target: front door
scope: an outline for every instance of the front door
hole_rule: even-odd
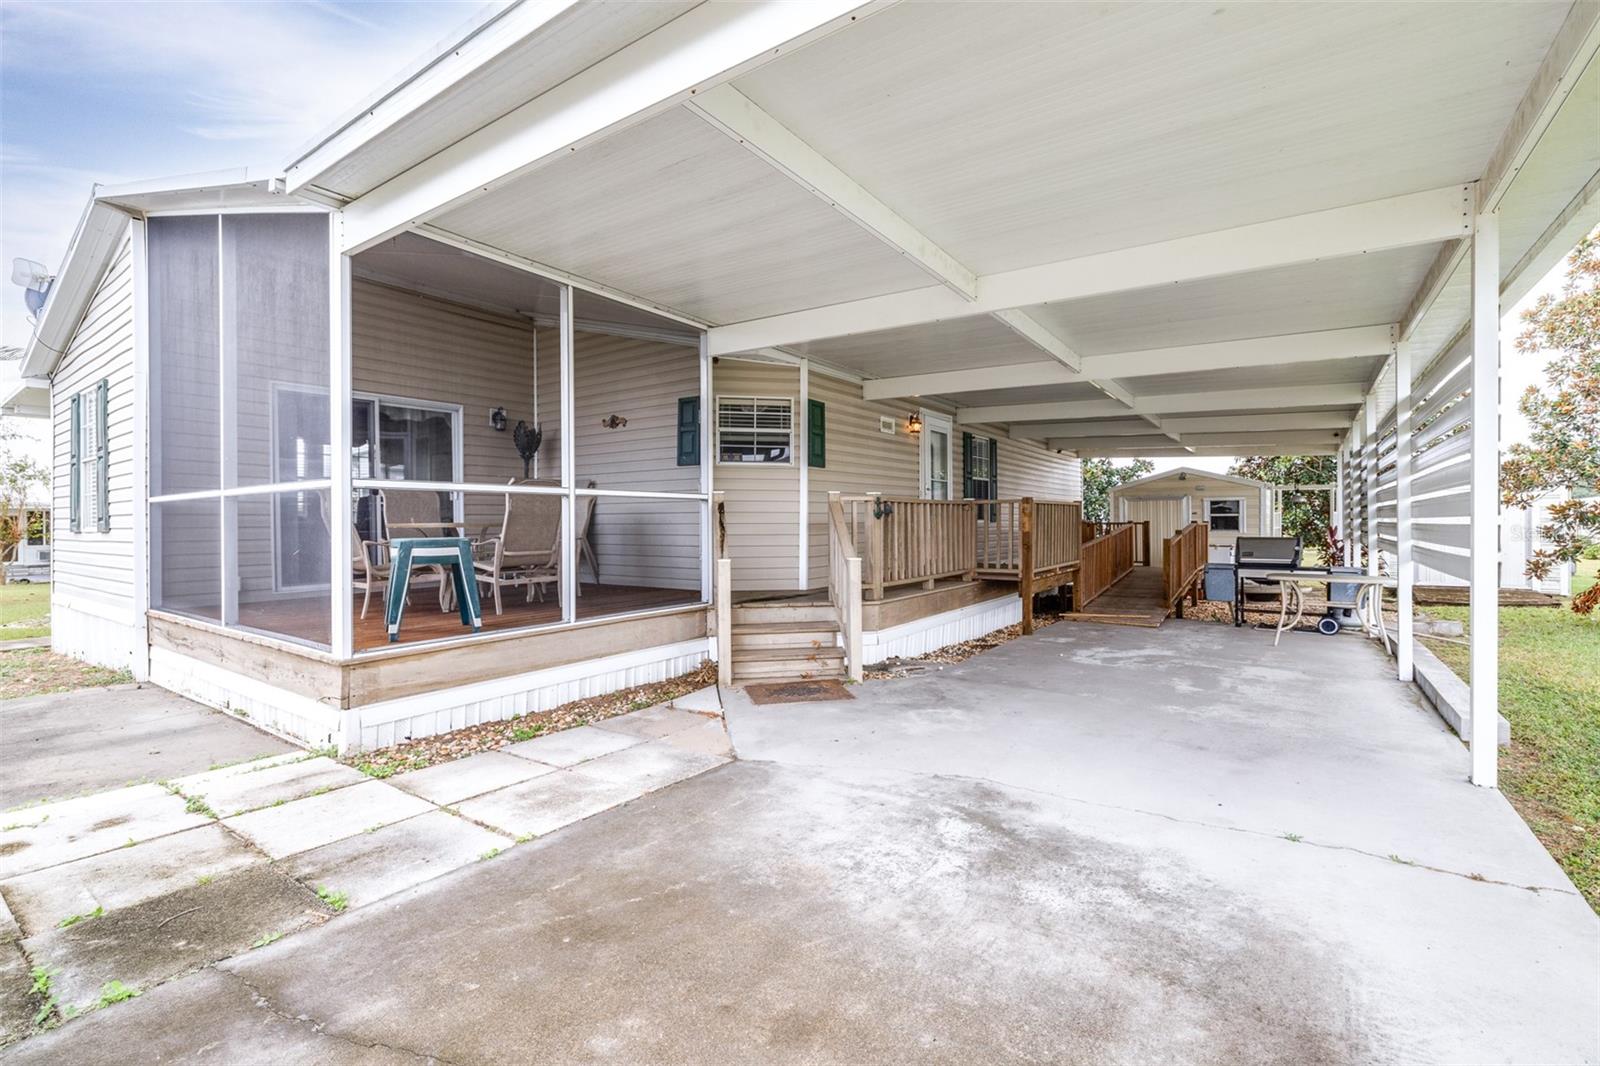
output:
[[[1163,541],[1173,535],[1191,521],[1189,496],[1173,497],[1121,497],[1121,514],[1114,516],[1120,521],[1150,521],[1151,565],[1160,567],[1163,561]]]
[[[950,489],[953,426],[950,417],[924,409],[921,414],[923,424],[922,439],[921,479],[922,497],[928,499],[946,500],[951,498]]]

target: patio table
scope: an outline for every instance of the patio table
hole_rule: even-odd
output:
[[[482,627],[479,600],[473,567],[471,539],[464,537],[414,537],[393,539],[390,543],[392,566],[386,609],[386,623],[389,642],[397,642],[411,574],[416,566],[437,566],[450,573],[462,623],[478,633]]]
[[[1259,580],[1277,582],[1280,592],[1280,613],[1274,640],[1275,648],[1284,633],[1297,627],[1303,619],[1305,597],[1299,583],[1308,580],[1325,580],[1333,583],[1359,586],[1354,605],[1365,634],[1380,639],[1386,651],[1390,650],[1391,641],[1382,617],[1382,589],[1396,587],[1395,579],[1378,575],[1291,571],[1264,574]]]

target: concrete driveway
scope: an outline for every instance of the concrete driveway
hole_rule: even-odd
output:
[[[1386,1062],[1459,1061],[1596,1062],[1600,923],[1500,796],[1466,784],[1466,751],[1358,639],[1303,637],[1274,652],[1266,635],[1192,623],[1150,631],[1065,622],[937,674],[858,687],[853,702],[755,707],[731,700],[727,720],[740,759],[439,879],[153,989],[8,1049],[14,1062],[1027,1061]]]

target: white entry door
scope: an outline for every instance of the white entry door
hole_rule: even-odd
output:
[[[951,498],[950,487],[953,426],[949,416],[924,409],[921,413],[923,423],[921,457],[921,479],[922,497],[926,499],[946,500]]]
[[[1127,521],[1147,521],[1151,522],[1150,539],[1153,566],[1161,566],[1163,561],[1163,540],[1172,536],[1191,521],[1191,502],[1188,496],[1174,497],[1121,497],[1121,512],[1117,519]]]

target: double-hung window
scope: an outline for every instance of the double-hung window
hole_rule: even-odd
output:
[[[793,423],[793,400],[785,398],[741,397],[717,397],[717,461],[723,464],[772,463],[789,464],[792,460],[794,430]]]
[[[1242,532],[1243,499],[1207,499],[1206,504],[1207,523],[1213,531],[1234,532]]]
[[[109,445],[107,424],[108,380],[102,379],[99,383],[72,396],[70,403],[70,447],[69,525],[72,532],[94,531],[107,532],[111,529],[108,502]]]

